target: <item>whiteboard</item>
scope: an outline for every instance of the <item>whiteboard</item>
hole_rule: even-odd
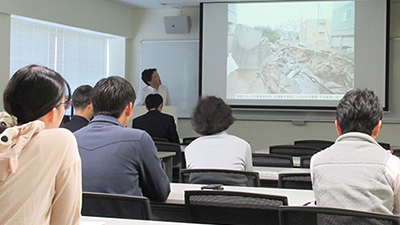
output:
[[[178,106],[178,118],[189,118],[193,108],[197,102],[199,95],[199,40],[184,40],[162,41],[151,41],[143,40],[141,43],[141,62],[140,66],[142,71],[149,68],[156,68],[161,78],[162,83],[167,86],[172,100],[172,105]],[[141,83],[141,87],[147,86],[142,81]]]

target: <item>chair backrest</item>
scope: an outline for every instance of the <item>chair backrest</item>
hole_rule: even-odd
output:
[[[394,156],[400,157],[400,149],[393,149],[392,152],[393,150],[393,155],[396,155]]]
[[[281,154],[286,155],[295,156],[312,155],[322,150],[319,148],[305,146],[295,145],[273,145],[275,146],[270,146],[269,149],[270,154]]]
[[[284,206],[279,209],[280,219],[280,225],[342,225],[346,224],[357,225],[400,225],[400,217],[396,216],[377,213],[366,212],[353,210],[341,209],[337,208],[315,207],[296,207]]]
[[[155,144],[158,151],[169,152],[174,152],[176,153],[174,157],[173,155],[173,167],[181,168],[182,164],[182,154],[181,150],[180,145],[176,143],[164,142],[155,141]]]
[[[188,145],[193,141],[199,137],[186,137],[182,139],[182,145]]]
[[[291,156],[285,155],[276,154],[256,153],[252,153],[252,158],[253,166],[280,167],[293,167],[293,159]]]
[[[152,137],[153,141],[156,142],[156,141],[161,142],[169,142],[168,139],[164,138],[156,137]]]
[[[303,189],[312,190],[312,186],[311,177],[310,173],[280,173],[278,177],[278,188],[284,188],[299,189]]]
[[[270,225],[279,224],[279,207],[288,204],[287,196],[277,196],[249,193],[222,191],[185,191],[185,203],[188,219],[189,222],[213,224],[254,225]]]
[[[391,149],[391,145],[389,143],[379,142],[377,143],[380,145],[382,145],[380,146],[387,150],[390,150]]]
[[[150,202],[148,198],[139,196],[132,196],[113,194],[103,193],[83,192],[82,199],[82,215],[85,216],[108,217],[118,218],[135,219],[144,219],[148,220],[151,219],[151,215]]]
[[[333,141],[321,140],[296,140],[295,142],[294,140],[294,145],[305,146],[317,148],[321,149],[321,150],[326,148],[330,146],[335,143]]]
[[[303,168],[310,168],[310,160],[312,156],[300,156],[300,167]]]
[[[211,169],[182,169],[180,172],[180,183],[206,184],[220,184],[234,186],[241,186],[260,187],[260,180],[258,172],[246,171],[233,170]]]

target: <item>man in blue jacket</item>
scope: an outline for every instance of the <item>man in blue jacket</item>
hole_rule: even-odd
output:
[[[154,201],[165,201],[169,195],[170,189],[170,183],[161,166],[161,163],[156,154],[156,148],[152,139],[146,132],[136,129],[126,127],[132,115],[132,107],[136,97],[135,92],[132,86],[128,81],[121,77],[112,76],[107,78],[101,79],[95,86],[91,93],[91,98],[93,106],[93,111],[95,116],[87,126],[74,133],[77,139],[79,151],[82,161],[82,175],[83,191],[88,192],[95,192],[110,193],[141,196],[145,196]]]

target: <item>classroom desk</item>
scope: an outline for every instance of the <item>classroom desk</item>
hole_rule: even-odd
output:
[[[155,202],[151,202],[152,215],[153,219],[157,220],[168,221],[176,221],[187,222],[186,217],[186,212],[184,198],[184,190],[201,190],[201,184],[195,184],[171,183],[171,192],[168,198],[165,203]],[[302,190],[290,189],[274,188],[252,187],[227,186],[223,186],[225,191],[233,191],[253,193],[287,196],[288,198],[288,205],[293,206],[300,206],[306,203],[314,200],[314,195],[312,190]]]
[[[173,156],[175,156],[175,152],[157,152],[157,155],[158,157],[161,161],[163,169],[165,172],[170,181],[172,181],[172,177],[173,161]]]
[[[278,182],[279,174],[284,173],[310,173],[310,169],[306,168],[298,168],[278,167],[262,167],[257,166],[253,167],[254,171],[259,173],[260,179],[261,187],[270,187],[277,188],[278,186]]]
[[[195,225],[195,223],[183,223],[158,221],[150,220],[130,219],[109,218],[101,217],[96,217],[82,216],[80,223],[80,225],[190,225]]]
[[[255,166],[253,168],[255,172],[258,172],[261,180],[278,180],[279,176],[279,174],[284,173],[310,173],[310,169],[308,168],[300,168],[280,167],[265,167]]]
[[[296,167],[300,168],[300,157],[295,156],[291,157],[293,158],[293,166]],[[262,153],[269,154],[269,149],[264,149],[256,151],[256,153]]]

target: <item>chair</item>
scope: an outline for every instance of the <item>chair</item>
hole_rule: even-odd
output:
[[[300,156],[300,167],[303,168],[310,168],[310,160],[312,156]]]
[[[379,145],[382,145],[380,146],[387,150],[390,150],[391,149],[391,145],[388,143],[378,142]]]
[[[181,149],[180,144],[168,142],[163,142],[155,141],[155,144],[158,151],[171,152],[175,152],[175,156],[173,156],[173,172],[172,181],[174,182],[178,182],[179,180],[179,172],[182,167],[182,153]]]
[[[393,150],[393,155],[396,155],[394,156],[400,157],[400,149],[393,149],[392,152]]]
[[[188,145],[193,141],[199,137],[186,137],[182,139],[182,145]]]
[[[293,159],[291,156],[275,154],[257,153],[252,153],[252,158],[253,166],[257,166],[274,167],[293,167]]]
[[[103,193],[83,192],[82,199],[82,215],[85,216],[108,217],[120,218],[133,219],[142,219],[151,220],[151,215],[150,202],[148,198],[139,196],[133,196],[113,194]]]
[[[156,142],[169,142],[166,138],[154,137],[152,137],[153,141]]]
[[[294,145],[305,146],[311,147],[318,148],[322,150],[330,146],[335,143],[333,141],[321,140],[296,140],[298,141],[294,141]]]
[[[258,172],[246,171],[233,170],[211,169],[182,169],[180,172],[180,180],[179,178],[180,183],[206,184],[220,184],[234,186],[241,186],[260,187],[260,180]]]
[[[284,188],[299,189],[303,189],[312,190],[311,175],[308,173],[280,173],[278,177],[278,188]]]
[[[335,208],[317,207],[299,207],[283,206],[279,208],[280,225],[351,225],[400,225],[400,217],[396,216],[383,214],[352,210]]]
[[[295,156],[312,155],[322,150],[319,148],[311,147],[296,145],[276,145],[274,146],[270,146],[269,149],[270,154],[281,154],[286,155]]]
[[[238,192],[222,191],[185,191],[185,205],[189,222],[212,224],[253,225],[274,225],[279,224],[279,207],[288,204],[287,196],[276,196],[260,194]]]

